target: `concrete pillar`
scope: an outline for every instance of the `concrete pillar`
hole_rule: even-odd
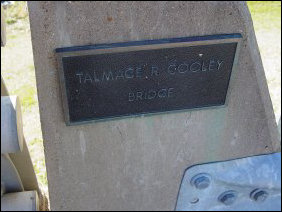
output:
[[[195,164],[236,158],[273,152],[279,150],[277,126],[274,115],[250,14],[245,2],[93,2],[28,2],[39,103],[45,151],[51,208],[53,210],[174,210],[178,192],[182,177],[186,168]],[[76,126],[65,126],[57,62],[54,50],[59,47],[167,38],[222,34],[240,32],[243,36],[236,69],[230,85],[230,98],[227,106],[223,107],[141,117],[134,117]]]

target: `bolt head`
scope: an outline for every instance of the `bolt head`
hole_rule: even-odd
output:
[[[211,180],[209,179],[211,179],[209,175],[207,174],[197,174],[199,175],[195,175],[191,180],[191,185],[196,187],[198,189],[205,189],[210,186]]]
[[[238,195],[236,191],[227,191],[223,193],[218,197],[218,201],[228,206],[228,205],[232,205],[236,200]]]
[[[262,202],[266,200],[268,196],[268,193],[265,191],[260,189],[256,189],[252,191],[250,195],[251,199],[252,199],[257,202]]]

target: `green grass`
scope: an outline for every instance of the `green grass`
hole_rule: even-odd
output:
[[[25,1],[15,1],[15,3],[9,6],[8,10],[9,12],[5,14],[6,19],[6,22],[8,25],[13,24],[22,19],[27,19],[28,17],[27,9],[27,5]]]
[[[281,51],[281,1],[251,1],[247,2],[253,21],[255,31],[264,67],[269,89],[274,109],[276,116],[277,121],[281,115]]]
[[[13,92],[13,93],[18,95],[19,96],[21,100],[22,108],[25,110],[31,107],[32,106],[36,105],[36,92],[33,86],[28,84],[26,84],[19,87],[19,88],[14,91]]]
[[[262,30],[260,29],[267,30],[272,30],[275,28],[281,29],[281,1],[248,1],[247,3],[253,19],[255,30]]]
[[[39,115],[35,75],[30,37],[29,22],[26,6],[26,2],[16,2],[5,10],[7,27],[7,45],[1,49],[1,74],[11,95],[19,95],[22,105],[24,132],[31,156],[36,174],[39,182],[46,191],[47,189],[47,178],[45,164],[43,143]],[[259,46],[266,74],[271,96],[274,106],[275,113],[279,117],[281,113],[281,23],[281,2],[247,2],[250,9]]]

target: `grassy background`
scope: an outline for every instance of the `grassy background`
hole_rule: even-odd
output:
[[[37,95],[35,76],[31,43],[27,6],[25,2],[15,2],[13,5],[9,6],[4,10],[6,19],[6,39],[7,41],[6,46],[1,48],[1,74],[4,80],[10,95],[19,95],[22,107],[23,127],[24,133],[34,167],[37,178],[42,190],[47,191],[47,175],[45,165],[44,152],[39,113]]]
[[[32,51],[27,7],[25,2],[16,2],[5,10],[7,28],[7,43],[5,47],[1,49],[1,74],[4,79],[10,94],[19,96],[22,104],[24,132],[31,155],[37,177],[42,189],[47,190],[47,177],[45,165],[43,144],[40,124],[36,85]],[[269,2],[263,1],[261,2],[248,2],[251,13],[260,50],[264,66],[276,117],[279,118],[281,114],[281,24],[281,2]]]
[[[275,113],[278,120],[281,115],[281,1],[251,1],[247,2],[252,16],[255,31],[263,63],[271,97]]]

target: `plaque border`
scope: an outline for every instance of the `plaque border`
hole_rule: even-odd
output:
[[[238,60],[239,54],[241,47],[241,41],[243,37],[240,33],[234,33],[232,34],[223,34],[199,36],[171,38],[163,39],[145,40],[124,42],[104,44],[100,44],[80,46],[64,47],[56,48],[55,51],[58,63],[59,78],[60,84],[60,88],[62,99],[63,110],[65,122],[67,126],[85,124],[108,120],[114,120],[124,118],[142,117],[146,115],[152,115],[167,114],[181,112],[185,112],[194,110],[209,109],[213,109],[220,108],[228,106],[228,104],[232,90],[232,85],[234,82],[234,73],[237,68],[238,64]],[[91,55],[113,53],[147,50],[168,48],[183,47],[206,45],[217,44],[223,44],[226,43],[237,43],[235,54],[232,66],[231,75],[229,79],[228,86],[225,99],[225,104],[217,106],[196,107],[188,109],[182,109],[159,112],[147,112],[130,115],[123,115],[112,117],[103,118],[72,122],[70,121],[67,95],[62,59],[66,57],[80,56]]]

